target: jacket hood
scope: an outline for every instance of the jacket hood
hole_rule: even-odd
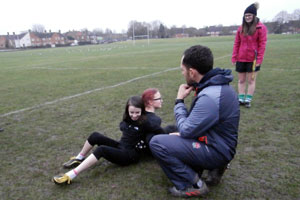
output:
[[[194,85],[197,94],[206,87],[216,85],[228,85],[233,79],[233,75],[230,73],[233,72],[229,69],[226,69],[214,68],[204,75],[200,82],[201,83],[197,83]]]

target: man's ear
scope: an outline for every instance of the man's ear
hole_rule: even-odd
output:
[[[193,68],[189,68],[189,73],[190,77],[195,78],[197,70]]]

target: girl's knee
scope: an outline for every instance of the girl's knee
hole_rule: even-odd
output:
[[[238,82],[240,84],[245,84],[246,83],[246,79],[239,79]]]
[[[87,140],[90,144],[90,145],[94,146],[97,142],[97,141],[99,138],[99,137],[103,136],[101,134],[97,132],[93,132],[88,138]]]
[[[103,150],[101,146],[100,146],[96,148],[93,153],[97,160],[99,160],[103,155]]]

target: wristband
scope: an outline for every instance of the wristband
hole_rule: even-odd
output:
[[[184,100],[182,99],[176,99],[175,101],[175,105],[179,103],[184,103]]]

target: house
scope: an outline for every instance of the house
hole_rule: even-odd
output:
[[[79,44],[84,44],[91,43],[91,39],[92,40],[89,35],[88,31],[80,32],[82,31],[76,31],[72,30],[74,31],[70,31],[64,34],[66,36],[68,43],[72,43],[76,40]]]
[[[189,34],[185,33],[177,33],[179,34],[175,34],[175,38],[185,38],[189,37]]]
[[[4,35],[0,36],[0,49],[3,49],[7,48],[7,44],[6,40],[7,42],[6,36],[2,36]]]
[[[26,32],[21,38],[20,36],[20,46],[24,48],[29,47],[48,47],[63,46],[67,44],[65,36],[60,33],[60,30],[57,34],[57,32],[51,32],[51,30],[47,33],[46,31],[41,33],[39,32],[32,32],[30,29],[27,34]]]
[[[8,35],[4,35],[0,36],[0,47],[1,49],[12,48],[18,48],[22,47],[20,45],[20,38],[24,36],[25,34],[16,35],[14,31],[13,34],[14,35],[10,35],[9,31],[7,34]]]

